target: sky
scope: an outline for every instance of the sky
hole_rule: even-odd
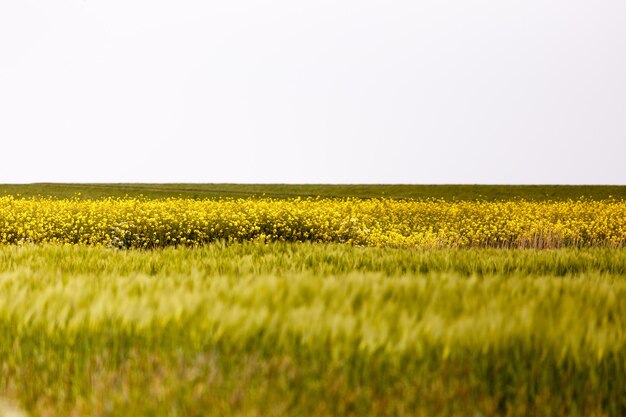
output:
[[[620,0],[235,0],[1,0],[0,9],[0,183],[61,182],[345,183],[626,184],[626,1]]]

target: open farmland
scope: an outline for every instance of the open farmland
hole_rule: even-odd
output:
[[[626,202],[621,199],[506,200],[278,198],[208,199],[127,197],[63,198],[0,196],[0,416],[3,402],[13,404],[34,416],[116,416],[120,415],[185,416],[502,416],[620,416],[626,414]]]
[[[626,251],[601,249],[544,251],[444,250],[433,252],[349,247],[344,245],[276,244],[247,243],[234,245],[214,244],[203,247],[140,251],[50,246],[5,247],[1,249],[0,300],[2,392],[36,415],[472,415],[622,415],[626,409],[623,387],[626,383],[626,280]]]
[[[375,198],[469,200],[494,201],[525,199],[535,201],[559,201],[584,198],[596,200],[614,199],[626,199],[626,186],[608,185],[459,185],[452,184],[430,185],[400,184],[214,184],[178,184],[174,183],[154,184],[130,183],[113,184],[101,183],[36,183],[32,184],[0,184],[0,196],[19,195],[26,197],[40,197],[93,199],[111,197],[142,196],[146,198],[161,199],[171,197],[203,199],[236,198],[255,198],[262,197],[275,198],[316,197],[329,198]]]
[[[248,199],[198,200],[176,198],[153,200],[138,198],[111,198],[94,200],[0,197],[0,243],[52,243],[97,245],[124,248],[148,248],[185,245],[195,246],[221,240],[236,242],[255,240],[266,242],[276,241],[329,243],[334,242],[365,246],[388,246],[414,248],[514,247],[529,248],[586,247],[593,246],[622,247],[626,241],[626,200],[570,200],[558,202],[510,201],[499,202],[427,200],[423,201],[380,199]]]

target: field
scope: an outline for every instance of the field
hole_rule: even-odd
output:
[[[124,183],[120,184],[76,183],[61,184],[57,183],[38,183],[34,184],[0,184],[0,196],[19,195],[26,197],[82,198],[89,199],[111,197],[141,196],[157,199],[172,197],[212,199],[229,197],[234,198],[266,197],[271,198],[319,197],[326,198],[373,198],[418,199],[472,200],[494,201],[525,199],[535,201],[559,201],[584,198],[598,200],[613,198],[618,199],[626,199],[626,186],[592,185],[422,185],[330,184],[156,184]]]
[[[12,407],[36,416],[526,416],[625,416],[626,412],[626,202],[618,195],[534,199],[529,195],[500,199],[493,195],[480,198],[394,198],[370,199],[358,195],[292,198],[286,195],[249,198],[190,198],[150,195],[31,195],[18,191],[0,199],[0,416]],[[537,193],[568,195],[556,186]]]
[[[169,246],[196,246],[220,240],[231,242],[254,241],[272,242],[277,241],[326,243],[335,242],[363,246],[388,246],[414,248],[454,248],[477,247],[526,248],[592,247],[623,247],[626,242],[626,200],[570,200],[558,202],[507,201],[499,202],[470,201],[367,199],[270,199],[266,198],[244,199],[198,200],[178,198],[156,200],[137,198],[111,198],[92,200],[0,197],[0,242],[13,244],[36,243],[80,244],[141,249]]]

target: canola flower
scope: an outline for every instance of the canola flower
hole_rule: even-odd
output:
[[[590,247],[594,246],[623,247],[626,241],[626,200],[591,201],[583,199],[557,202],[515,201],[498,202],[427,200],[421,201],[382,199],[300,199],[278,200],[267,198],[247,199],[196,200],[180,198],[153,200],[138,198],[111,198],[95,200],[35,198],[25,199],[8,196],[0,198],[0,244],[49,243],[88,245],[124,248],[153,248],[171,246],[197,246],[220,240],[235,242],[247,241],[334,242],[363,246],[383,246],[413,248],[465,248],[469,247],[528,248]]]

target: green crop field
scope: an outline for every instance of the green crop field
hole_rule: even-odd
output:
[[[626,412],[626,251],[613,249],[507,250],[488,249],[423,251],[313,244],[216,243],[197,248],[171,248],[149,251],[121,250],[74,246],[5,246],[0,249],[0,371],[1,395],[36,416],[113,415],[379,416],[450,415],[620,416]]]
[[[0,186],[0,417],[149,416],[626,416],[626,187],[546,186],[346,186],[138,184],[34,184]]]
[[[554,185],[385,185],[369,184],[351,185],[307,184],[153,184],[124,183],[120,184],[80,184],[39,183],[35,184],[0,184],[0,196],[19,194],[26,197],[49,196],[57,198],[72,198],[78,196],[82,198],[91,198],[137,196],[142,195],[149,198],[183,197],[188,198],[259,197],[263,196],[274,198],[313,197],[340,198],[348,197],[367,198],[424,199],[429,198],[453,200],[501,200],[524,199],[536,201],[578,199],[582,197],[599,200],[609,198],[626,199],[626,186]]]

